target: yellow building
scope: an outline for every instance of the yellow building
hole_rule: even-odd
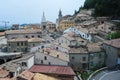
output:
[[[71,20],[62,20],[60,23],[60,28],[58,28],[62,31],[63,31],[71,27],[75,26],[75,22]]]

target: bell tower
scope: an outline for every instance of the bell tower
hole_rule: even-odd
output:
[[[47,23],[44,12],[43,11],[42,21],[41,22],[41,26],[42,30],[46,30],[47,24]]]
[[[62,12],[60,8],[59,13],[58,17],[59,21],[59,23],[62,19]]]
[[[41,22],[41,26],[42,34],[44,35],[47,31],[47,23],[44,12],[43,13],[43,14]]]

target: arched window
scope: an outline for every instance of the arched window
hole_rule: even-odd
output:
[[[47,57],[45,55],[44,60],[47,60]]]

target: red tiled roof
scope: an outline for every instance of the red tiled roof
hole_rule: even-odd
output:
[[[116,48],[120,48],[120,38],[119,39],[115,39],[108,41],[103,42],[108,45],[112,46]]]
[[[41,73],[52,74],[65,75],[75,75],[75,74],[71,67],[63,66],[49,66],[39,65],[36,65],[32,66],[32,67],[29,71],[36,73]]]

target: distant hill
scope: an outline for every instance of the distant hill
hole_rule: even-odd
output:
[[[105,16],[110,17],[114,19],[120,19],[120,0],[86,0],[83,7],[85,9],[89,9],[94,8],[95,10],[93,15],[96,17],[99,16]]]

